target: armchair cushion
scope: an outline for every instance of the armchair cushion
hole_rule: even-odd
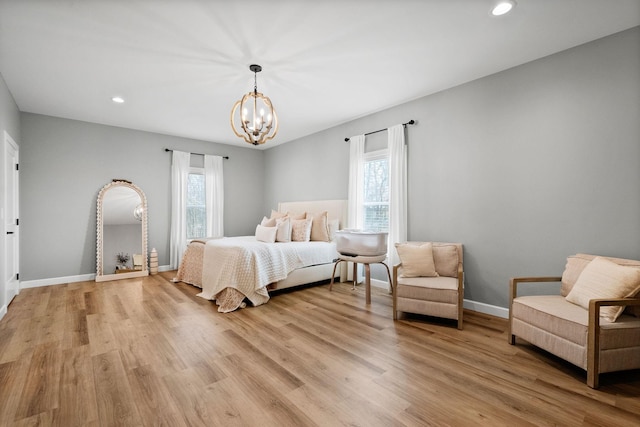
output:
[[[422,300],[447,303],[452,304],[457,304],[458,296],[458,279],[449,277],[432,277],[427,280],[419,277],[398,277],[397,282],[398,286],[397,297],[402,298],[406,298],[416,300]]]
[[[438,273],[436,272],[433,253],[433,246],[431,242],[420,245],[406,244],[396,244],[396,249],[402,264],[402,277],[437,277]]]
[[[577,305],[570,303],[561,295],[539,295],[514,298],[512,307],[513,321],[512,332],[526,340],[542,347],[554,354],[584,369],[587,369],[587,345],[588,311]],[[640,320],[632,316],[622,315],[614,322],[603,320],[600,325],[600,372],[606,372],[638,368],[637,357],[639,347],[630,344],[640,342]]]
[[[585,267],[572,288],[566,297],[567,300],[588,310],[590,299],[605,299],[634,297],[640,290],[640,269],[632,267],[619,265],[602,257],[596,257]],[[612,306],[601,307],[600,316],[614,323],[625,307]]]

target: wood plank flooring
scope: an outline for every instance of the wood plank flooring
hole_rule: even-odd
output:
[[[391,298],[384,290],[374,289],[370,307],[364,304],[364,289],[337,284],[330,293],[326,284],[273,295],[268,304],[225,314],[218,313],[215,304],[195,296],[200,290],[188,285],[171,283],[172,271],[154,276],[103,283],[83,282],[22,290],[0,323],[0,426],[9,426],[339,426],[536,426],[640,426],[640,370],[603,375],[599,391],[585,385],[585,372],[520,340],[515,347],[506,342],[506,320],[466,311],[463,331],[456,330],[455,322],[409,315],[396,322],[392,321]]]

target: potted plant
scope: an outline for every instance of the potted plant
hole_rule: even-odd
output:
[[[127,264],[130,258],[129,254],[120,252],[116,256],[118,267],[118,269],[125,269],[127,268]]]

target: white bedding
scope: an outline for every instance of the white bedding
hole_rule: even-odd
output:
[[[222,292],[229,288],[235,289],[257,306],[265,303],[270,299],[266,288],[269,284],[286,278],[289,273],[295,269],[319,264],[330,263],[337,257],[335,242],[291,242],[265,243],[256,240],[254,236],[243,236],[217,239],[207,241],[204,250],[202,278],[202,291],[198,296],[209,300],[218,299]],[[217,301],[223,311],[229,311],[238,307],[222,306],[221,301]]]

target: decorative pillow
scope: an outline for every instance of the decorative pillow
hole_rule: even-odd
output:
[[[277,232],[276,237],[277,242],[291,242],[291,219],[288,217],[284,217],[275,220]]]
[[[287,216],[287,213],[284,213],[276,211],[272,209],[271,212],[270,219],[276,219],[281,218]]]
[[[454,277],[455,279],[458,275],[458,264],[459,266],[458,251],[456,245],[445,244],[447,245],[433,245],[433,254],[435,269],[439,276]]]
[[[266,227],[261,225],[257,225],[256,230],[255,236],[258,241],[269,243],[274,243],[276,239],[277,227]]]
[[[291,241],[301,241],[306,242],[310,240],[312,221],[311,219],[305,219],[301,220],[292,220],[292,224]]]
[[[433,253],[433,246],[431,242],[420,245],[420,246],[412,244],[397,244],[395,245],[403,267],[402,277],[437,277],[438,275],[435,269]]]
[[[299,213],[295,213],[289,212],[286,214],[292,218],[292,220],[302,220],[306,219],[306,214],[305,212]]]
[[[262,220],[260,225],[267,227],[275,227],[276,225],[276,219],[274,218],[267,218],[265,215]]]
[[[333,219],[328,222],[329,240],[331,241],[335,240],[335,235],[337,230],[338,232],[339,228],[339,220],[337,219]]]
[[[306,213],[306,219],[310,219],[312,220],[310,241],[329,241],[328,216],[328,211],[324,211],[319,213]]]
[[[565,299],[588,310],[590,299],[611,298],[625,298],[635,296],[640,290],[640,268],[622,266],[601,257],[595,257],[583,270],[572,289]],[[608,306],[600,308],[600,316],[614,323],[625,307]]]

